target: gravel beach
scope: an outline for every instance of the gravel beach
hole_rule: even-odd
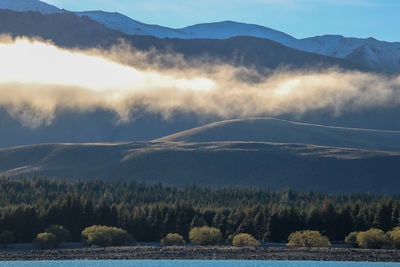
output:
[[[198,259],[233,260],[299,260],[322,261],[357,261],[380,262],[400,262],[400,250],[380,249],[381,250],[365,249],[341,248],[311,248],[313,249],[301,248],[263,247],[257,248],[217,247],[167,247],[145,246],[136,246],[132,247],[89,248],[69,249],[41,250],[17,251],[0,252],[0,261],[24,261],[47,260],[124,260],[147,259],[179,259],[183,260]]]

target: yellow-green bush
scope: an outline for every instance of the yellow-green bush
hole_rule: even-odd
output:
[[[345,242],[345,243],[353,247],[358,247],[357,237],[359,233],[360,232],[351,232],[347,237],[346,235]]]
[[[330,245],[329,239],[325,236],[322,236],[320,232],[316,231],[308,230],[304,231],[298,231],[293,233],[289,235],[287,246],[292,247],[329,247]]]
[[[88,245],[97,245],[106,247],[107,246],[118,246],[127,245],[133,242],[134,239],[127,231],[120,228],[94,225],[95,226],[88,227],[83,230],[81,235],[84,243]]]
[[[357,235],[357,242],[360,247],[367,248],[380,248],[385,245],[389,243],[384,232],[382,230],[373,228],[367,231],[361,232]]]
[[[51,233],[43,232],[45,233],[39,233],[35,239],[34,242],[36,246],[40,249],[48,249],[55,248],[57,245],[58,244],[57,239],[55,235]]]
[[[260,245],[260,243],[252,236],[246,233],[241,233],[243,234],[239,234],[234,237],[232,243],[233,246],[244,247],[256,247]]]
[[[189,233],[189,238],[192,243],[196,245],[200,245],[204,246],[209,245],[215,245],[219,244],[222,240],[222,235],[219,229],[214,228],[206,226],[202,226],[204,227],[196,227],[191,229]]]
[[[62,226],[58,225],[52,225],[44,230],[46,231],[44,232],[51,233],[56,236],[57,241],[58,243],[65,242],[69,242],[71,239],[71,235],[70,231],[66,229]]]
[[[181,246],[185,244],[185,242],[184,238],[180,235],[176,233],[169,233],[168,235],[161,240],[162,245],[167,246]]]
[[[388,232],[387,232],[386,236],[390,244],[393,248],[399,249],[400,247],[400,227],[397,227],[392,230]]]

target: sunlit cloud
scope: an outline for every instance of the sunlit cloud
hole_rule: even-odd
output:
[[[134,51],[121,45],[105,51],[95,49],[83,51],[61,49],[49,43],[25,39],[12,40],[3,37],[0,47],[0,106],[24,125],[31,128],[51,124],[59,112],[66,110],[78,112],[88,112],[99,108],[114,112],[118,122],[123,123],[135,118],[136,113],[145,112],[161,114],[167,119],[176,112],[186,112],[195,113],[201,116],[215,116],[226,118],[289,114],[300,116],[306,112],[324,109],[336,115],[349,111],[400,104],[400,76],[389,77],[381,75],[332,69],[320,71],[279,71],[266,76],[254,70],[220,64],[210,66],[197,62],[183,60],[183,55],[173,54],[159,54],[155,51],[145,52]],[[169,61],[167,69],[160,62]]]

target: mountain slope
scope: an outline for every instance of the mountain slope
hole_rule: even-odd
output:
[[[248,141],[267,142],[290,143],[298,143],[323,146],[344,147],[374,150],[395,151],[400,151],[400,132],[394,131],[384,131],[335,127],[331,127],[319,125],[302,123],[270,118],[256,118],[252,119],[242,119],[223,121],[210,124],[200,127],[171,135],[155,141],[182,142],[208,142],[231,141]]]
[[[72,12],[81,17],[86,16],[106,26],[111,29],[117,30],[130,35],[148,35],[153,36],[159,38],[181,38],[185,37],[185,33],[181,31],[174,29],[169,28],[156,25],[150,25],[139,22],[128,17],[122,14],[116,12],[92,11],[86,11],[82,12]]]
[[[28,11],[37,11],[45,14],[63,12],[62,10],[54,6],[48,4],[44,2],[37,0],[0,0],[0,9],[7,9],[21,12]]]
[[[153,142],[140,142],[138,143],[110,144],[49,144],[0,149],[0,175],[10,176],[31,175],[35,172],[39,175],[54,177],[88,178],[125,179],[145,180],[151,183],[161,182],[170,185],[183,186],[189,184],[195,184],[203,186],[255,186],[264,188],[279,189],[290,187],[297,190],[313,190],[323,192],[352,192],[399,193],[400,153],[366,151],[354,149],[345,149],[295,144],[243,142],[187,143]]]

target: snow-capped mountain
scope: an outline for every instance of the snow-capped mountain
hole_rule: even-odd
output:
[[[400,42],[393,43],[377,40],[373,38],[362,39],[360,38],[348,38],[337,35],[326,35],[322,36],[318,36],[310,38],[301,39],[292,44],[287,44],[287,46],[310,52],[346,59],[359,64],[366,65],[371,68],[393,73],[400,72]]]
[[[23,12],[28,11],[37,11],[42,13],[45,14],[53,13],[62,12],[62,10],[54,6],[48,4],[44,2],[37,0],[0,0],[0,9],[6,9]]]
[[[222,21],[224,22],[206,23],[202,24],[198,24],[180,29],[179,30],[186,33],[186,38],[198,38],[221,39],[225,39],[238,36],[247,36],[270,39],[270,40],[277,41],[283,44],[290,43],[296,40],[295,38],[282,32],[271,29],[260,25],[240,23],[232,21]]]
[[[84,12],[75,12],[73,13],[79,16],[87,16],[92,19],[112,29],[117,30],[130,35],[149,35],[154,36],[160,38],[185,38],[185,33],[181,31],[174,29],[169,28],[156,25],[150,25],[139,22],[128,17],[122,14],[116,12],[92,11],[86,11]]]
[[[179,29],[174,29],[156,25],[145,24],[132,19],[122,14],[100,11],[86,11],[84,12],[72,12],[79,16],[86,16],[112,29],[131,35],[148,35],[160,38],[201,39],[225,39],[240,36],[246,36],[270,39],[289,47],[305,51],[333,57],[341,58],[367,67],[376,70],[391,73],[400,73],[400,43],[393,43],[381,41],[371,38],[364,39],[358,38],[349,38],[337,35],[327,35],[301,39],[297,39],[285,33],[262,26],[229,21],[199,24]],[[0,0],[0,8],[9,9],[16,11],[38,11],[42,13],[52,13],[65,11],[37,0]]]

